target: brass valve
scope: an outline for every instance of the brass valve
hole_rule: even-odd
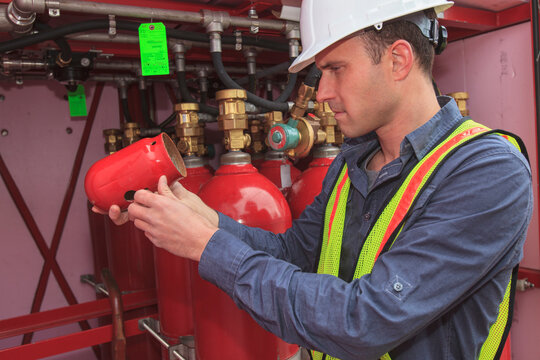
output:
[[[123,129],[123,137],[122,141],[123,147],[129,146],[139,140],[140,140],[140,129],[139,124],[133,122],[129,122],[124,124]]]
[[[176,134],[178,138],[177,148],[185,156],[195,155],[202,156],[206,154],[207,150],[204,143],[204,124],[200,124],[198,115],[199,105],[196,103],[180,103],[175,105],[175,110],[177,114]]]
[[[227,150],[234,151],[239,151],[250,145],[251,139],[250,134],[244,134],[244,130],[248,130],[248,117],[245,108],[245,101],[247,98],[247,94],[245,90],[237,89],[227,89],[216,92],[216,99],[219,103],[218,128],[224,132],[224,144]]]
[[[121,149],[122,149],[122,131],[118,129],[104,129],[103,131],[103,135],[105,138],[105,152],[110,155]]]
[[[309,102],[313,97],[315,93],[315,88],[307,85],[303,83],[299,88],[298,91],[297,97],[293,106],[290,112],[291,117],[295,120],[304,116],[307,110]]]
[[[320,103],[315,101],[314,108],[315,114],[320,120],[321,131],[325,133],[325,137],[324,142],[328,144],[336,144],[336,134],[337,122],[335,119],[334,113],[327,102]],[[321,143],[318,138],[317,143]]]
[[[249,130],[251,138],[251,148],[255,154],[263,152],[266,146],[265,145],[264,127],[261,121],[257,119],[249,120]]]
[[[467,116],[469,115],[469,111],[467,108],[467,101],[469,98],[469,96],[467,92],[452,92],[454,93],[449,93],[448,96],[451,96],[456,102],[462,116]]]
[[[265,138],[265,142],[266,146],[269,146],[268,140],[267,136],[273,126],[277,124],[283,124],[284,122],[283,117],[283,113],[279,111],[270,111],[272,112],[265,113],[264,130]]]

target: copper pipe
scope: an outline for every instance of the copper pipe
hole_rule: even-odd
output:
[[[126,339],[124,329],[122,295],[114,278],[108,269],[104,268],[101,272],[102,278],[105,284],[105,286],[109,294],[109,299],[112,311],[112,338],[111,342],[112,360],[126,360]]]
[[[67,217],[69,208],[72,200],[87,143],[95,117],[103,88],[103,83],[97,83],[95,93],[76,156],[69,183],[60,212],[51,244],[51,246],[46,253],[45,263],[41,273],[31,310],[31,313],[38,312],[41,308],[51,269],[56,262],[55,258],[58,250],[61,237]],[[61,289],[71,306],[78,303],[67,282],[59,282]],[[23,344],[27,344],[31,342],[34,333],[26,333],[23,338]],[[80,325],[83,330],[87,330],[91,328],[86,321]]]

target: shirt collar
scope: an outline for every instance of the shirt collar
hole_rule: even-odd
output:
[[[415,154],[418,160],[422,159],[432,148],[435,145],[451,130],[457,126],[463,117],[460,112],[456,102],[453,98],[446,96],[440,96],[437,98],[441,108],[428,122],[407,135],[401,144],[401,149],[404,149],[404,143],[408,142],[412,147]]]

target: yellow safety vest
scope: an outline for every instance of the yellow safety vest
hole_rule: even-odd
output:
[[[409,213],[422,190],[429,181],[439,165],[460,146],[478,137],[493,133],[503,136],[515,146],[527,157],[525,148],[521,140],[515,135],[499,130],[494,131],[469,119],[465,121],[453,131],[450,135],[427,154],[409,173],[388,204],[382,211],[376,220],[361,249],[354,275],[355,280],[371,272],[375,262],[381,254],[389,250],[401,231]],[[321,250],[317,272],[321,274],[329,274],[337,277],[339,272],[342,240],[345,221],[346,206],[350,184],[346,164],[344,164],[326,206],[325,218]],[[503,300],[500,305],[499,312],[496,322],[491,326],[489,334],[481,349],[479,360],[490,360],[499,357],[507,337],[511,323],[513,299],[514,298],[517,266],[507,286]],[[312,351],[313,360],[340,360],[316,351]],[[391,360],[390,354],[386,353],[379,359],[386,360]]]

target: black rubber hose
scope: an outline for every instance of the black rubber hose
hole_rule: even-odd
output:
[[[244,89],[238,84],[228,75],[222,62],[221,53],[219,52],[212,52],[211,54],[214,67],[217,74],[220,79],[228,88]],[[257,96],[247,91],[247,100],[251,103],[269,110],[273,110],[285,112],[289,111],[289,107],[286,102],[270,101],[263,98]],[[293,80],[296,81],[296,74],[292,74],[289,78],[289,82],[288,87]]]
[[[310,69],[304,81],[304,84],[308,86],[316,88],[320,79],[322,75],[321,71],[319,70],[315,64],[313,64]]]
[[[126,122],[132,122],[131,115],[130,117],[128,102],[127,98],[121,98],[121,101],[122,113]]]
[[[75,23],[58,27],[51,30],[25,36],[0,43],[0,53],[25,47],[49,40],[54,40],[65,36],[69,34],[99,29],[108,29],[110,21],[103,19],[92,20]],[[288,45],[283,42],[279,42],[268,39],[244,37],[243,42],[244,44],[280,51],[288,51]],[[167,35],[173,38],[199,42],[209,42],[208,35],[204,33],[190,32],[167,28]],[[141,23],[126,21],[117,21],[117,29],[137,32]],[[224,36],[221,41],[226,44],[235,44],[236,38],[232,36]]]
[[[175,112],[173,112],[168,118],[161,123],[160,122],[159,127],[163,129],[164,128],[168,126],[171,122],[173,122],[176,118],[177,113]]]
[[[151,120],[150,113],[148,104],[148,100],[147,98],[148,94],[146,89],[139,89],[139,91],[141,107],[142,114],[146,124],[149,127],[154,127],[158,126]]]
[[[197,102],[197,100],[192,97],[187,87],[186,77],[185,76],[185,72],[181,71],[176,72],[176,76],[183,102],[193,102],[199,104],[199,109],[203,112],[215,116],[219,115],[219,112],[217,108],[201,103]]]
[[[249,81],[248,82],[248,91],[254,93],[255,95],[256,91],[256,79],[255,74],[252,74],[248,75],[248,77]]]
[[[205,104],[207,103],[208,99],[208,92],[206,91],[200,91],[200,103]]]
[[[65,63],[69,63],[72,59],[72,50],[67,40],[63,37],[59,37],[54,40],[58,46],[60,50],[60,54],[59,55],[61,60]],[[34,28],[40,32],[47,32],[52,30],[53,28],[47,24],[38,22],[34,24]]]
[[[290,61],[288,61],[273,66],[263,70],[259,71],[256,72],[255,77],[258,79],[262,78],[286,71],[291,64]],[[235,80],[239,85],[247,85],[249,81],[248,75],[243,77]]]

